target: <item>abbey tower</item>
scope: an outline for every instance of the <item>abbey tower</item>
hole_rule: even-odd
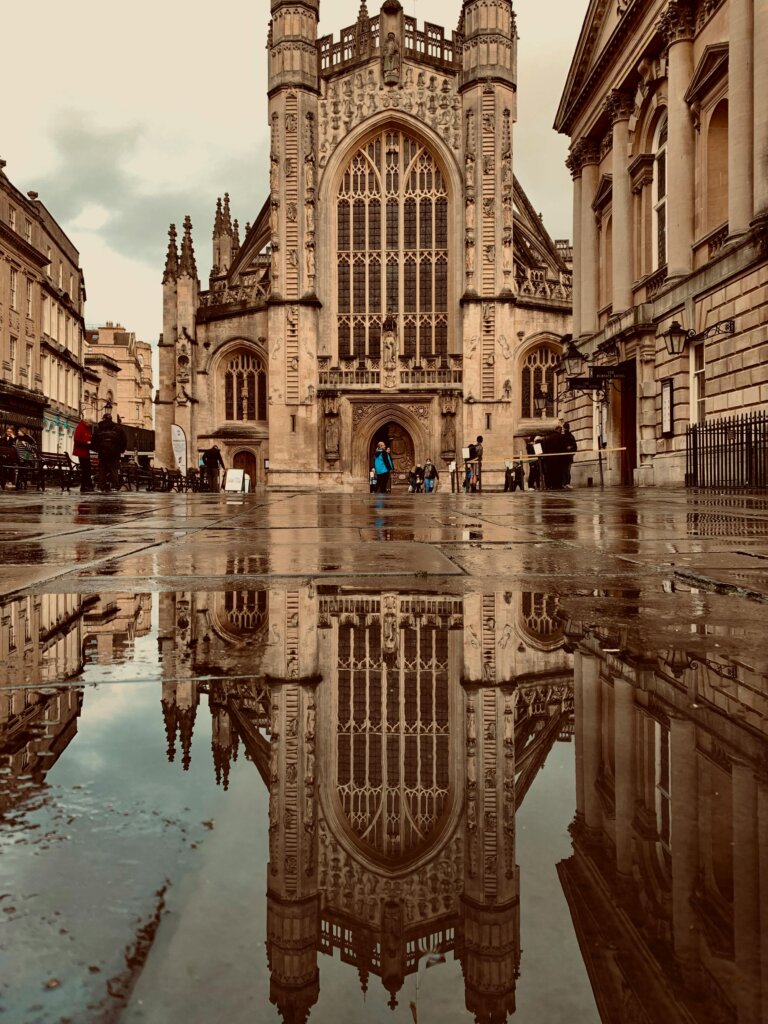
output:
[[[184,429],[191,466],[199,451],[217,442],[228,466],[244,467],[254,481],[276,488],[352,489],[366,486],[372,448],[380,438],[391,444],[398,474],[431,456],[442,473],[478,433],[485,437],[485,485],[500,481],[505,460],[521,449],[523,436],[552,422],[554,405],[537,418],[533,395],[539,387],[554,396],[554,366],[561,336],[571,329],[570,247],[549,237],[513,171],[517,32],[511,0],[464,0],[457,29],[449,37],[436,25],[418,26],[397,0],[387,0],[373,18],[362,2],[356,23],[335,38],[318,36],[319,0],[272,0],[269,44],[270,193],[241,242],[227,196],[217,204],[208,288],[199,284],[189,221],[185,221],[180,248],[172,226],[164,277],[164,320],[157,413],[158,456],[172,466],[171,423]]]

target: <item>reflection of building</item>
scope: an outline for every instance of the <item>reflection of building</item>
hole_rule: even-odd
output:
[[[457,32],[448,37],[438,25],[420,29],[397,0],[387,0],[372,18],[362,3],[357,23],[342,30],[340,41],[318,36],[319,0],[271,0],[269,39],[270,194],[242,239],[226,195],[214,215],[211,273],[201,290],[188,218],[179,244],[172,225],[163,281],[164,318],[157,411],[158,456],[172,466],[170,424],[183,426],[191,451],[219,443],[227,463],[247,470],[253,481],[264,482],[267,456],[271,486],[336,488],[367,485],[372,450],[378,439],[390,440],[398,474],[430,456],[441,469],[477,434],[485,435],[485,474],[500,481],[504,458],[513,454],[514,437],[541,426],[533,405],[536,384],[552,386],[560,336],[570,328],[570,245],[552,240],[513,172],[517,31],[511,0],[494,0],[491,16],[484,0],[463,0]]]
[[[574,854],[558,868],[603,1021],[735,1022],[753,1024],[768,1019],[768,745],[767,665],[722,655],[714,643],[709,651],[692,653],[670,648],[657,656],[627,651],[622,636],[606,638],[574,627],[577,779],[577,816],[572,828]]]
[[[149,633],[151,624],[151,595],[147,593],[140,594],[109,593],[98,599],[85,615],[84,646],[86,661],[90,663],[111,664],[130,660],[135,640]]]
[[[572,713],[571,658],[564,650],[556,603],[537,594],[436,595],[310,587],[266,592],[200,593],[161,596],[161,654],[164,674],[163,703],[171,758],[179,745],[187,768],[201,688],[209,693],[215,771],[224,784],[241,743],[269,788],[268,949],[272,999],[285,1021],[306,1021],[319,993],[318,952],[334,953],[357,970],[364,991],[377,974],[395,1006],[406,976],[417,970],[420,951],[430,946],[453,952],[463,966],[467,1007],[479,1022],[503,1021],[513,1011],[520,956],[518,871],[515,858],[515,813],[556,739],[569,738]],[[201,685],[194,680],[200,675],[219,678]]]
[[[609,468],[622,483],[682,482],[685,476],[685,426],[764,407],[768,364],[763,346],[768,304],[763,288],[768,250],[768,132],[766,109],[768,10],[765,0],[651,0],[611,3],[594,1],[589,6],[554,126],[572,140],[568,164],[574,176],[574,335],[584,356],[621,374],[610,390],[602,425],[591,400],[582,392],[566,413],[584,448],[594,449],[599,434],[626,451],[607,456]],[[669,354],[662,335],[675,320],[694,335],[678,355]],[[713,333],[718,323],[735,319],[734,333]],[[595,473],[577,460],[573,471]]]

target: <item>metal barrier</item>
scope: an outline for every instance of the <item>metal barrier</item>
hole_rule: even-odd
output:
[[[714,488],[740,488],[768,490],[768,412],[764,410],[691,425],[686,430],[686,485],[691,487]]]

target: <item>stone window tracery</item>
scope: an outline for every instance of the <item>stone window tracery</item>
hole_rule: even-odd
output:
[[[556,415],[557,402],[556,397],[557,393],[555,371],[559,356],[554,347],[544,344],[531,350],[523,362],[521,386],[521,417],[532,418],[536,416],[534,397],[538,386],[549,395],[544,415],[551,418]]]
[[[448,214],[446,181],[432,154],[420,143],[401,132],[389,130],[371,139],[352,157],[343,174],[337,197],[337,325],[338,351],[341,358],[381,357],[381,325],[389,313],[397,319],[401,354],[417,358],[448,355]]]
[[[224,374],[224,393],[225,419],[229,421],[267,421],[267,374],[261,359],[256,354],[240,348],[227,359]]]

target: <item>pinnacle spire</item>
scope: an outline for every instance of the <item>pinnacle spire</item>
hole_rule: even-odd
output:
[[[232,225],[230,209],[230,199],[229,194],[227,191],[224,196],[223,213],[223,230],[228,234],[232,235]]]
[[[182,240],[178,271],[179,275],[186,275],[193,278],[197,278],[197,272],[192,235],[192,224],[190,216],[186,215],[184,221],[184,232]]]
[[[233,255],[235,255],[240,247],[239,227],[239,223],[236,218],[233,223],[233,239],[232,243]]]
[[[169,239],[164,272],[163,277],[163,284],[176,279],[178,275],[178,259],[177,236],[176,226],[172,223],[168,231]]]
[[[223,228],[222,205],[221,198],[217,198],[216,209],[213,232],[214,238],[222,233]]]

